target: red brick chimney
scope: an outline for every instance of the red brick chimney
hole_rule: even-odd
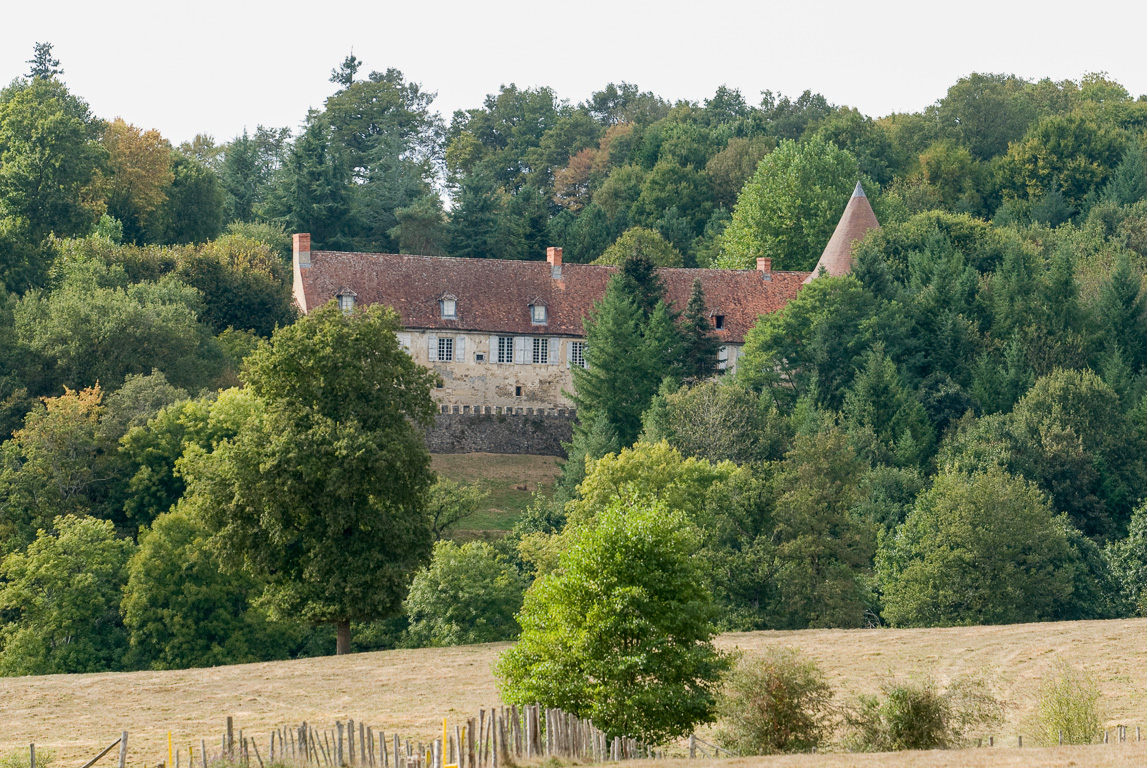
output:
[[[297,233],[293,235],[293,254],[295,263],[301,267],[310,267],[311,237],[309,233]]]
[[[562,279],[562,247],[547,247],[547,261],[551,268],[551,279],[558,280]]]
[[[767,274],[771,273],[771,258],[767,257],[758,257],[756,260],[756,267],[757,271],[761,271]]]

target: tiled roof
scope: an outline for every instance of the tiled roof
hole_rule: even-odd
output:
[[[560,279],[553,276],[559,271],[546,262],[317,251],[311,251],[308,266],[300,268],[296,259],[296,298],[303,312],[321,305],[347,289],[354,292],[359,305],[380,303],[395,307],[407,329],[449,329],[492,333],[579,336],[584,334],[582,321],[603,294],[610,276],[617,271],[617,267],[574,264],[560,265]],[[724,316],[724,330],[715,333],[724,341],[740,343],[761,314],[775,312],[795,296],[808,273],[713,269],[662,269],[658,272],[667,287],[667,297],[677,312],[685,309],[694,279],[700,276],[709,313]],[[456,319],[441,319],[438,300],[447,295],[457,296]],[[530,303],[545,303],[548,323],[541,325],[531,323]]]
[[[839,276],[849,273],[851,269],[851,254],[854,243],[864,238],[868,231],[880,226],[859,180],[839,222],[812,273],[804,281],[809,282],[818,276],[822,267],[832,276]]]

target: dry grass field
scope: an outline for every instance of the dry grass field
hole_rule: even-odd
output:
[[[165,759],[165,733],[171,730],[178,745],[198,744],[202,737],[217,745],[225,715],[235,716],[236,727],[258,737],[264,750],[270,727],[304,720],[321,725],[348,718],[417,738],[430,738],[442,716],[461,717],[498,702],[491,664],[505,644],[454,648],[407,650],[195,670],[0,679],[0,750],[24,747],[31,741],[57,752],[57,768],[80,764],[124,729],[130,731],[131,764],[151,767]],[[1147,766],[1147,743],[1043,750],[1014,748],[1022,719],[1031,708],[1036,681],[1055,659],[1063,658],[1092,670],[1101,682],[1109,724],[1143,724],[1147,735],[1147,619],[922,630],[826,630],[732,634],[720,637],[720,645],[750,654],[769,644],[793,645],[817,658],[839,689],[858,692],[874,692],[889,674],[912,675],[932,674],[942,682],[966,671],[988,670],[1010,704],[1006,726],[998,730],[996,749],[880,755],[815,755],[720,761],[723,768],[748,764],[766,766]]]

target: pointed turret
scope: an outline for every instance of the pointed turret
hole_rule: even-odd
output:
[[[809,283],[819,275],[822,268],[830,275],[836,276],[847,274],[851,268],[852,248],[857,241],[863,240],[869,230],[879,228],[879,224],[859,180],[835,230],[812,272],[804,282]]]

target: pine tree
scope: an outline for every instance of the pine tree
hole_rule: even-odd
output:
[[[253,220],[259,193],[259,166],[258,149],[255,141],[248,136],[248,131],[244,129],[242,136],[237,137],[227,145],[220,175],[223,188],[226,196],[228,220],[247,222]]]
[[[682,347],[681,365],[683,377],[705,379],[715,374],[716,368],[719,340],[713,335],[700,279],[695,279],[681,325]]]
[[[31,66],[28,76],[30,80],[40,78],[44,79],[53,78],[65,73],[60,67],[60,61],[52,56],[52,44],[36,42],[34,46],[34,53],[33,58],[25,62]]]
[[[648,257],[639,254],[628,257],[622,262],[618,276],[621,289],[634,300],[646,319],[650,318],[659,300],[663,301],[665,294],[665,285],[656,272],[656,266]]]
[[[844,414],[853,429],[870,430],[875,442],[878,462],[907,466],[919,464],[930,453],[934,435],[923,406],[904,386],[894,363],[885,356],[883,346],[878,344],[869,355],[866,363],[855,379],[844,402]]]
[[[1125,152],[1123,158],[1103,190],[1103,198],[1124,205],[1130,205],[1147,197],[1147,163],[1144,158],[1143,149],[1137,141],[1133,141]]]
[[[496,187],[492,178],[479,170],[468,175],[461,183],[456,207],[453,211],[449,222],[450,255],[457,257],[484,258],[494,258],[498,255],[494,247],[497,241],[499,208]]]
[[[1142,276],[1133,269],[1125,251],[1117,257],[1109,279],[1102,285],[1095,315],[1105,327],[1107,338],[1121,347],[1133,372],[1139,373],[1147,362],[1147,346],[1143,343],[1147,333],[1147,297],[1142,290]]]
[[[332,247],[346,244],[344,232],[349,214],[349,174],[331,150],[329,130],[318,114],[312,113],[308,118],[306,129],[296,142],[284,168],[283,180],[272,203],[272,211],[277,214],[289,231],[311,233],[316,246]]]
[[[637,303],[625,292],[621,281],[616,276],[610,281],[604,296],[585,323],[587,347],[586,357],[589,368],[574,368],[575,402],[578,407],[580,424],[591,424],[602,415],[616,432],[620,448],[632,445],[639,435],[642,415],[658,388],[661,377],[660,362],[664,351],[659,349],[652,355],[645,339],[645,319]]]

